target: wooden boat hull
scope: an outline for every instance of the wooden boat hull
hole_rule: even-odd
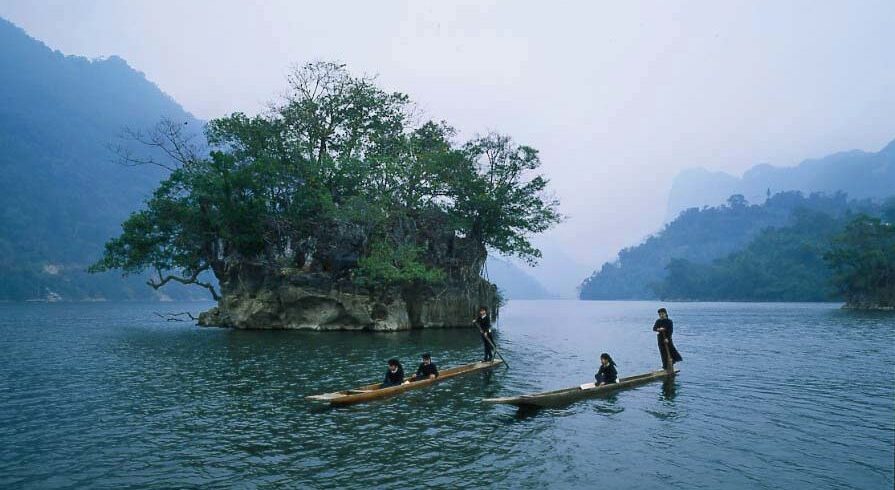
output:
[[[322,394],[306,396],[306,399],[323,402],[327,402],[333,405],[346,405],[365,402],[389,397],[410,390],[423,388],[444,380],[465,374],[489,369],[503,364],[501,360],[496,360],[489,362],[476,362],[439,371],[439,376],[433,379],[425,379],[404,384],[380,389],[380,383],[365,385],[354,389]],[[404,381],[409,381],[413,377],[406,377]]]
[[[618,383],[595,386],[594,383],[541,393],[511,397],[491,398],[483,399],[485,403],[502,404],[507,404],[519,406],[548,407],[555,407],[571,403],[579,400],[602,395],[624,389],[638,386],[655,381],[662,380],[674,376],[679,370],[670,373],[664,370],[652,372],[620,379]]]

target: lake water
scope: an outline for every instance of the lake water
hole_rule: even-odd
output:
[[[429,350],[442,367],[469,362],[481,356],[481,343],[474,330],[419,331],[387,334],[242,331],[200,328],[155,317],[153,311],[201,311],[207,304],[0,304],[0,488],[256,487],[351,488],[487,487],[514,488],[837,488],[892,489],[895,464],[895,315],[845,312],[829,304],[666,304],[675,323],[675,342],[684,357],[679,376],[670,384],[656,383],[558,409],[526,411],[480,403],[482,398],[552,389],[591,381],[600,351],[613,354],[622,377],[660,367],[652,325],[657,304],[648,302],[512,301],[501,313],[498,342],[511,368],[469,375],[382,401],[336,409],[305,402],[304,395],[346,388],[381,379],[386,359],[399,356],[412,371],[419,353]]]

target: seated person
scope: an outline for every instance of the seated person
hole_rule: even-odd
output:
[[[388,361],[388,370],[386,371],[384,380],[380,387],[383,388],[400,385],[404,382],[404,372],[403,367],[399,361],[393,358]]]
[[[438,370],[436,365],[431,360],[431,355],[425,352],[422,356],[422,362],[419,366],[414,376],[414,380],[419,380],[436,378],[438,375]]]
[[[597,386],[598,386],[610,383],[618,383],[618,375],[615,362],[611,358],[608,353],[601,353],[600,358],[601,366],[595,376]]]

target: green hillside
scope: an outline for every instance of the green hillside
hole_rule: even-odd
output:
[[[0,300],[21,300],[45,297],[52,292],[66,300],[99,299],[146,299],[158,297],[139,277],[122,280],[118,274],[86,275],[85,268],[101,256],[103,243],[120,232],[120,223],[133,211],[140,207],[150,192],[167,173],[155,166],[123,167],[110,148],[120,143],[123,129],[143,130],[168,117],[200,132],[201,124],[142,74],[117,57],[95,60],[62,54],[33,39],[14,25],[0,18],[0,139],[0,270]],[[182,289],[167,292],[173,295],[196,294]]]
[[[662,230],[639,245],[622,250],[617,261],[605,264],[581,284],[580,295],[581,299],[651,299],[659,297],[697,299],[703,296],[682,292],[683,283],[665,282],[669,269],[675,273],[675,281],[686,281],[703,273],[712,262],[744,249],[759,236],[756,247],[761,248],[764,241],[779,239],[780,235],[768,234],[768,228],[799,227],[801,217],[819,215],[838,224],[832,224],[822,219],[816,225],[832,230],[850,215],[860,212],[878,212],[878,206],[869,201],[849,201],[844,193],[803,195],[799,192],[790,191],[772,196],[762,205],[751,205],[740,195],[731,196],[726,205],[708,208],[691,208],[682,213]],[[774,297],[770,291],[762,297]]]

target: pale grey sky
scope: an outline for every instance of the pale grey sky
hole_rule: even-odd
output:
[[[235,111],[256,112],[283,90],[289,65],[319,59],[343,61],[354,71],[378,75],[386,87],[408,93],[431,118],[448,120],[467,136],[494,128],[541,150],[545,168],[570,220],[547,236],[548,250],[562,249],[583,266],[575,283],[622,247],[637,242],[662,224],[670,180],[682,168],[698,166],[737,174],[759,162],[790,166],[804,159],[853,148],[876,151],[895,136],[895,1],[589,1],[585,2],[503,1],[436,2],[358,1],[299,2],[201,1],[56,1],[0,0],[0,14],[56,50],[89,57],[120,55],[196,115],[208,119]]]

